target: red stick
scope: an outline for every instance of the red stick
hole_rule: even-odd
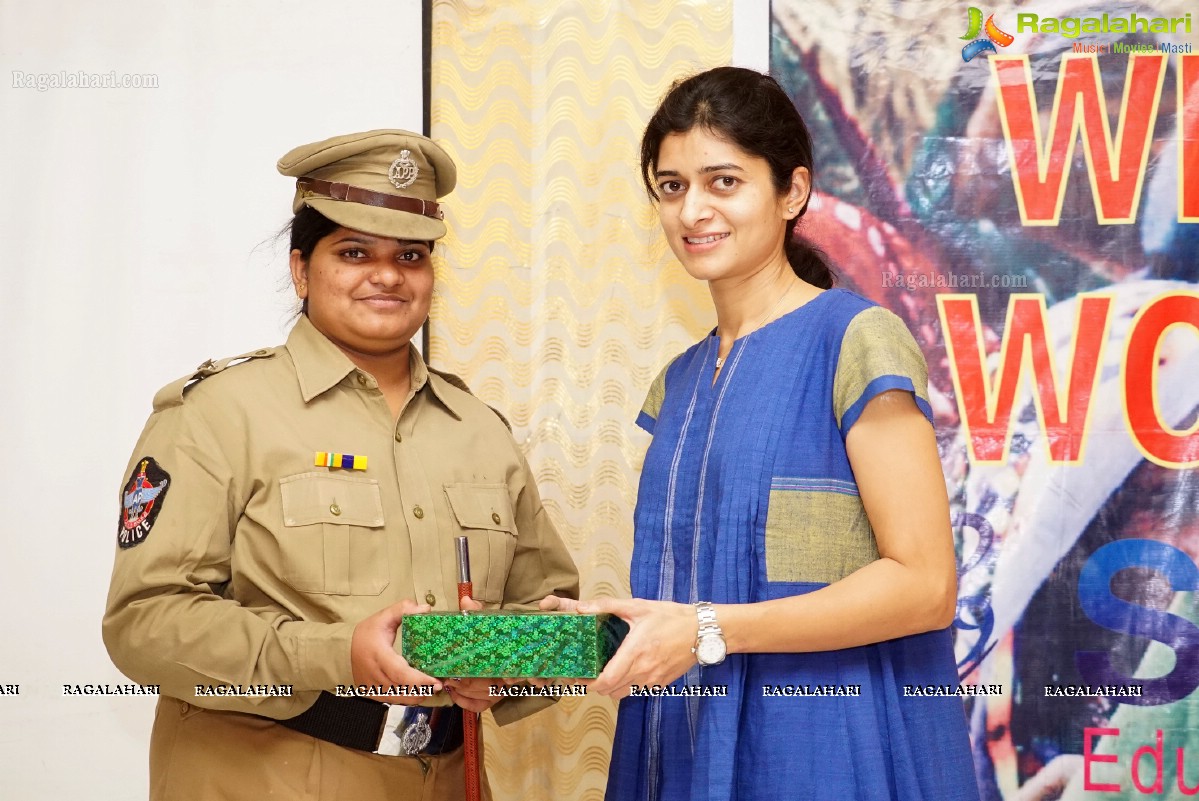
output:
[[[479,717],[477,713],[463,709],[465,761],[465,777],[466,801],[481,801],[481,768],[479,750]],[[458,584],[458,600],[472,595],[472,582],[463,582]]]
[[[466,801],[481,801],[481,766],[479,750],[479,717],[477,713],[463,709],[465,780],[465,789]],[[459,603],[463,598],[472,597],[473,589],[470,574],[469,554],[466,537],[458,537],[456,542],[459,574],[459,581],[457,588]]]

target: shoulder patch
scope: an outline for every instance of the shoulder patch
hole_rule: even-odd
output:
[[[435,374],[453,386],[473,396],[474,394],[464,380],[455,374],[439,370],[427,365],[426,369],[431,373]],[[487,405],[490,410],[496,414],[510,432],[512,431],[512,426],[505,416],[498,410],[488,404]]]
[[[846,432],[860,413],[863,403],[879,391],[900,388],[911,391],[923,411],[928,404],[928,383],[926,362],[923,354],[905,323],[895,314],[882,306],[872,306],[855,315],[844,332],[835,372],[833,393],[834,411],[838,425]]]
[[[666,388],[666,376],[669,369],[682,354],[677,354],[668,361],[651,383],[644,403],[641,412],[655,421],[658,417],[665,398]]]
[[[154,398],[153,405],[154,411],[182,403],[185,390],[199,381],[222,372],[230,367],[252,360],[273,357],[279,352],[279,346],[270,348],[261,348],[250,352],[216,361],[209,359],[202,363],[193,371],[160,389]]]
[[[153,457],[143,457],[124,486],[122,493],[122,504],[117,536],[118,546],[124,550],[138,545],[147,538],[165,502],[171,479]]]

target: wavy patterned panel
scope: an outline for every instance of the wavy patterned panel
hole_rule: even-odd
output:
[[[503,4],[449,0],[433,4],[431,135],[444,143],[459,165],[459,187],[446,201],[450,234],[437,251],[440,272],[431,325],[431,361],[464,377],[477,394],[507,414],[529,459],[547,506],[581,568],[584,595],[627,595],[632,511],[646,436],[632,425],[650,382],[668,359],[702,335],[712,320],[705,286],[687,278],[666,249],[637,171],[641,129],[665,89],[678,77],[730,60],[732,2],[543,2]],[[615,715],[611,701],[567,698],[554,709],[503,729],[487,726],[487,765],[495,799],[602,799]]]

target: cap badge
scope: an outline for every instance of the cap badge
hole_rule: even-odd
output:
[[[418,176],[419,170],[417,164],[412,158],[409,150],[404,149],[396,160],[392,162],[389,171],[389,178],[392,184],[398,189],[404,189],[413,184]]]

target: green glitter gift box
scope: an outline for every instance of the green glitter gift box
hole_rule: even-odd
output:
[[[437,612],[405,616],[401,632],[401,653],[414,668],[438,678],[595,678],[615,652],[628,629],[624,621],[611,614],[590,615],[550,612],[481,611],[472,613]]]

